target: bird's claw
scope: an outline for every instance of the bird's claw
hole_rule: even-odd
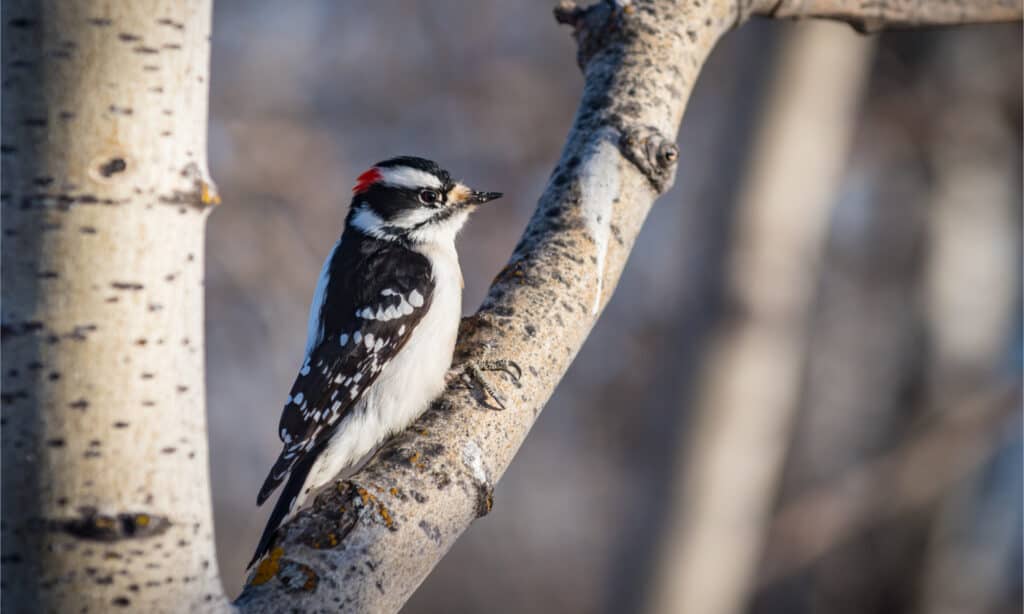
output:
[[[478,398],[483,397],[482,402],[486,405],[486,397],[489,396],[497,405],[496,409],[502,410],[506,409],[505,401],[485,378],[482,371],[502,371],[511,377],[514,383],[518,384],[523,371],[514,361],[502,359],[467,363],[455,377],[461,381],[472,391],[478,394]]]
[[[511,360],[505,359],[492,360],[484,361],[478,364],[478,368],[482,371],[501,371],[509,375],[512,379],[514,383],[518,385],[522,375],[522,371],[518,364]]]

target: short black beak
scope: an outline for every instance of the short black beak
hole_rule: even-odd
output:
[[[504,194],[496,192],[485,192],[473,191],[467,200],[468,203],[478,205],[501,198]]]

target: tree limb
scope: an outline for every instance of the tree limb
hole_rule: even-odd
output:
[[[1017,0],[929,0],[924,2],[913,0],[740,0],[745,15],[756,15],[774,18],[800,19],[807,18],[819,18],[836,20],[848,23],[858,31],[864,33],[876,32],[881,30],[918,27],[1018,21],[1022,19],[1022,4]]]
[[[254,574],[237,603],[245,610],[263,611],[286,605],[304,610],[337,605],[357,611],[397,611],[471,522],[491,510],[493,489],[588,334],[616,284],[631,246],[654,199],[670,184],[677,156],[674,140],[688,96],[704,60],[718,37],[736,22],[732,6],[726,3],[640,2],[623,7],[605,3],[574,13],[587,85],[562,157],[509,264],[499,273],[480,311],[463,322],[456,364],[472,360],[509,359],[524,370],[518,386],[501,376],[493,380],[510,408],[505,411],[490,410],[465,390],[449,390],[414,427],[388,443],[362,471],[327,494],[285,527],[281,541]],[[295,591],[285,597],[281,587]]]
[[[393,439],[357,474],[321,496],[283,528],[277,544],[256,569],[236,603],[244,611],[315,610],[397,611],[473,520],[491,511],[493,490],[590,331],[615,286],[640,227],[655,198],[671,185],[678,153],[673,142],[688,98],[705,59],[720,36],[754,12],[780,17],[797,15],[786,5],[739,5],[721,0],[706,2],[640,0],[628,3],[603,2],[583,9],[564,3],[555,10],[557,20],[573,26],[578,45],[578,60],[586,79],[584,93],[563,153],[533,216],[508,265],[498,275],[478,313],[463,322],[455,365],[484,360],[512,360],[523,368],[523,377],[516,383],[497,375],[494,381],[510,409],[495,412],[464,389],[449,389],[412,428]],[[892,13],[886,24],[924,23],[928,10],[910,15]],[[799,15],[847,18],[814,7]],[[948,21],[946,10],[933,13]]]

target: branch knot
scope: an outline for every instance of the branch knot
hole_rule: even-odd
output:
[[[619,139],[619,148],[623,155],[633,163],[648,179],[658,194],[664,193],[673,182],[679,154],[678,146],[655,128],[647,126],[627,128],[623,130]]]

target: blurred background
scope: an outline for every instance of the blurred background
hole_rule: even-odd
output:
[[[496,491],[494,510],[468,531],[409,602],[407,612],[970,613],[1019,612],[1022,587],[1021,288],[1021,26],[975,26],[864,37],[839,24],[789,24],[755,20],[727,36],[711,56],[692,96],[679,139],[681,158],[675,187],[656,203],[610,304]],[[211,166],[225,203],[209,219],[207,288],[209,421],[218,550],[226,589],[235,594],[269,508],[255,508],[255,494],[280,447],[274,430],[283,400],[303,356],[307,308],[321,263],[339,233],[354,177],[378,160],[405,153],[433,158],[470,184],[507,194],[497,206],[480,211],[459,240],[466,282],[464,310],[471,314],[510,254],[560,154],[583,84],[569,30],[554,24],[550,2],[300,2],[217,0],[214,19],[210,138]]]

